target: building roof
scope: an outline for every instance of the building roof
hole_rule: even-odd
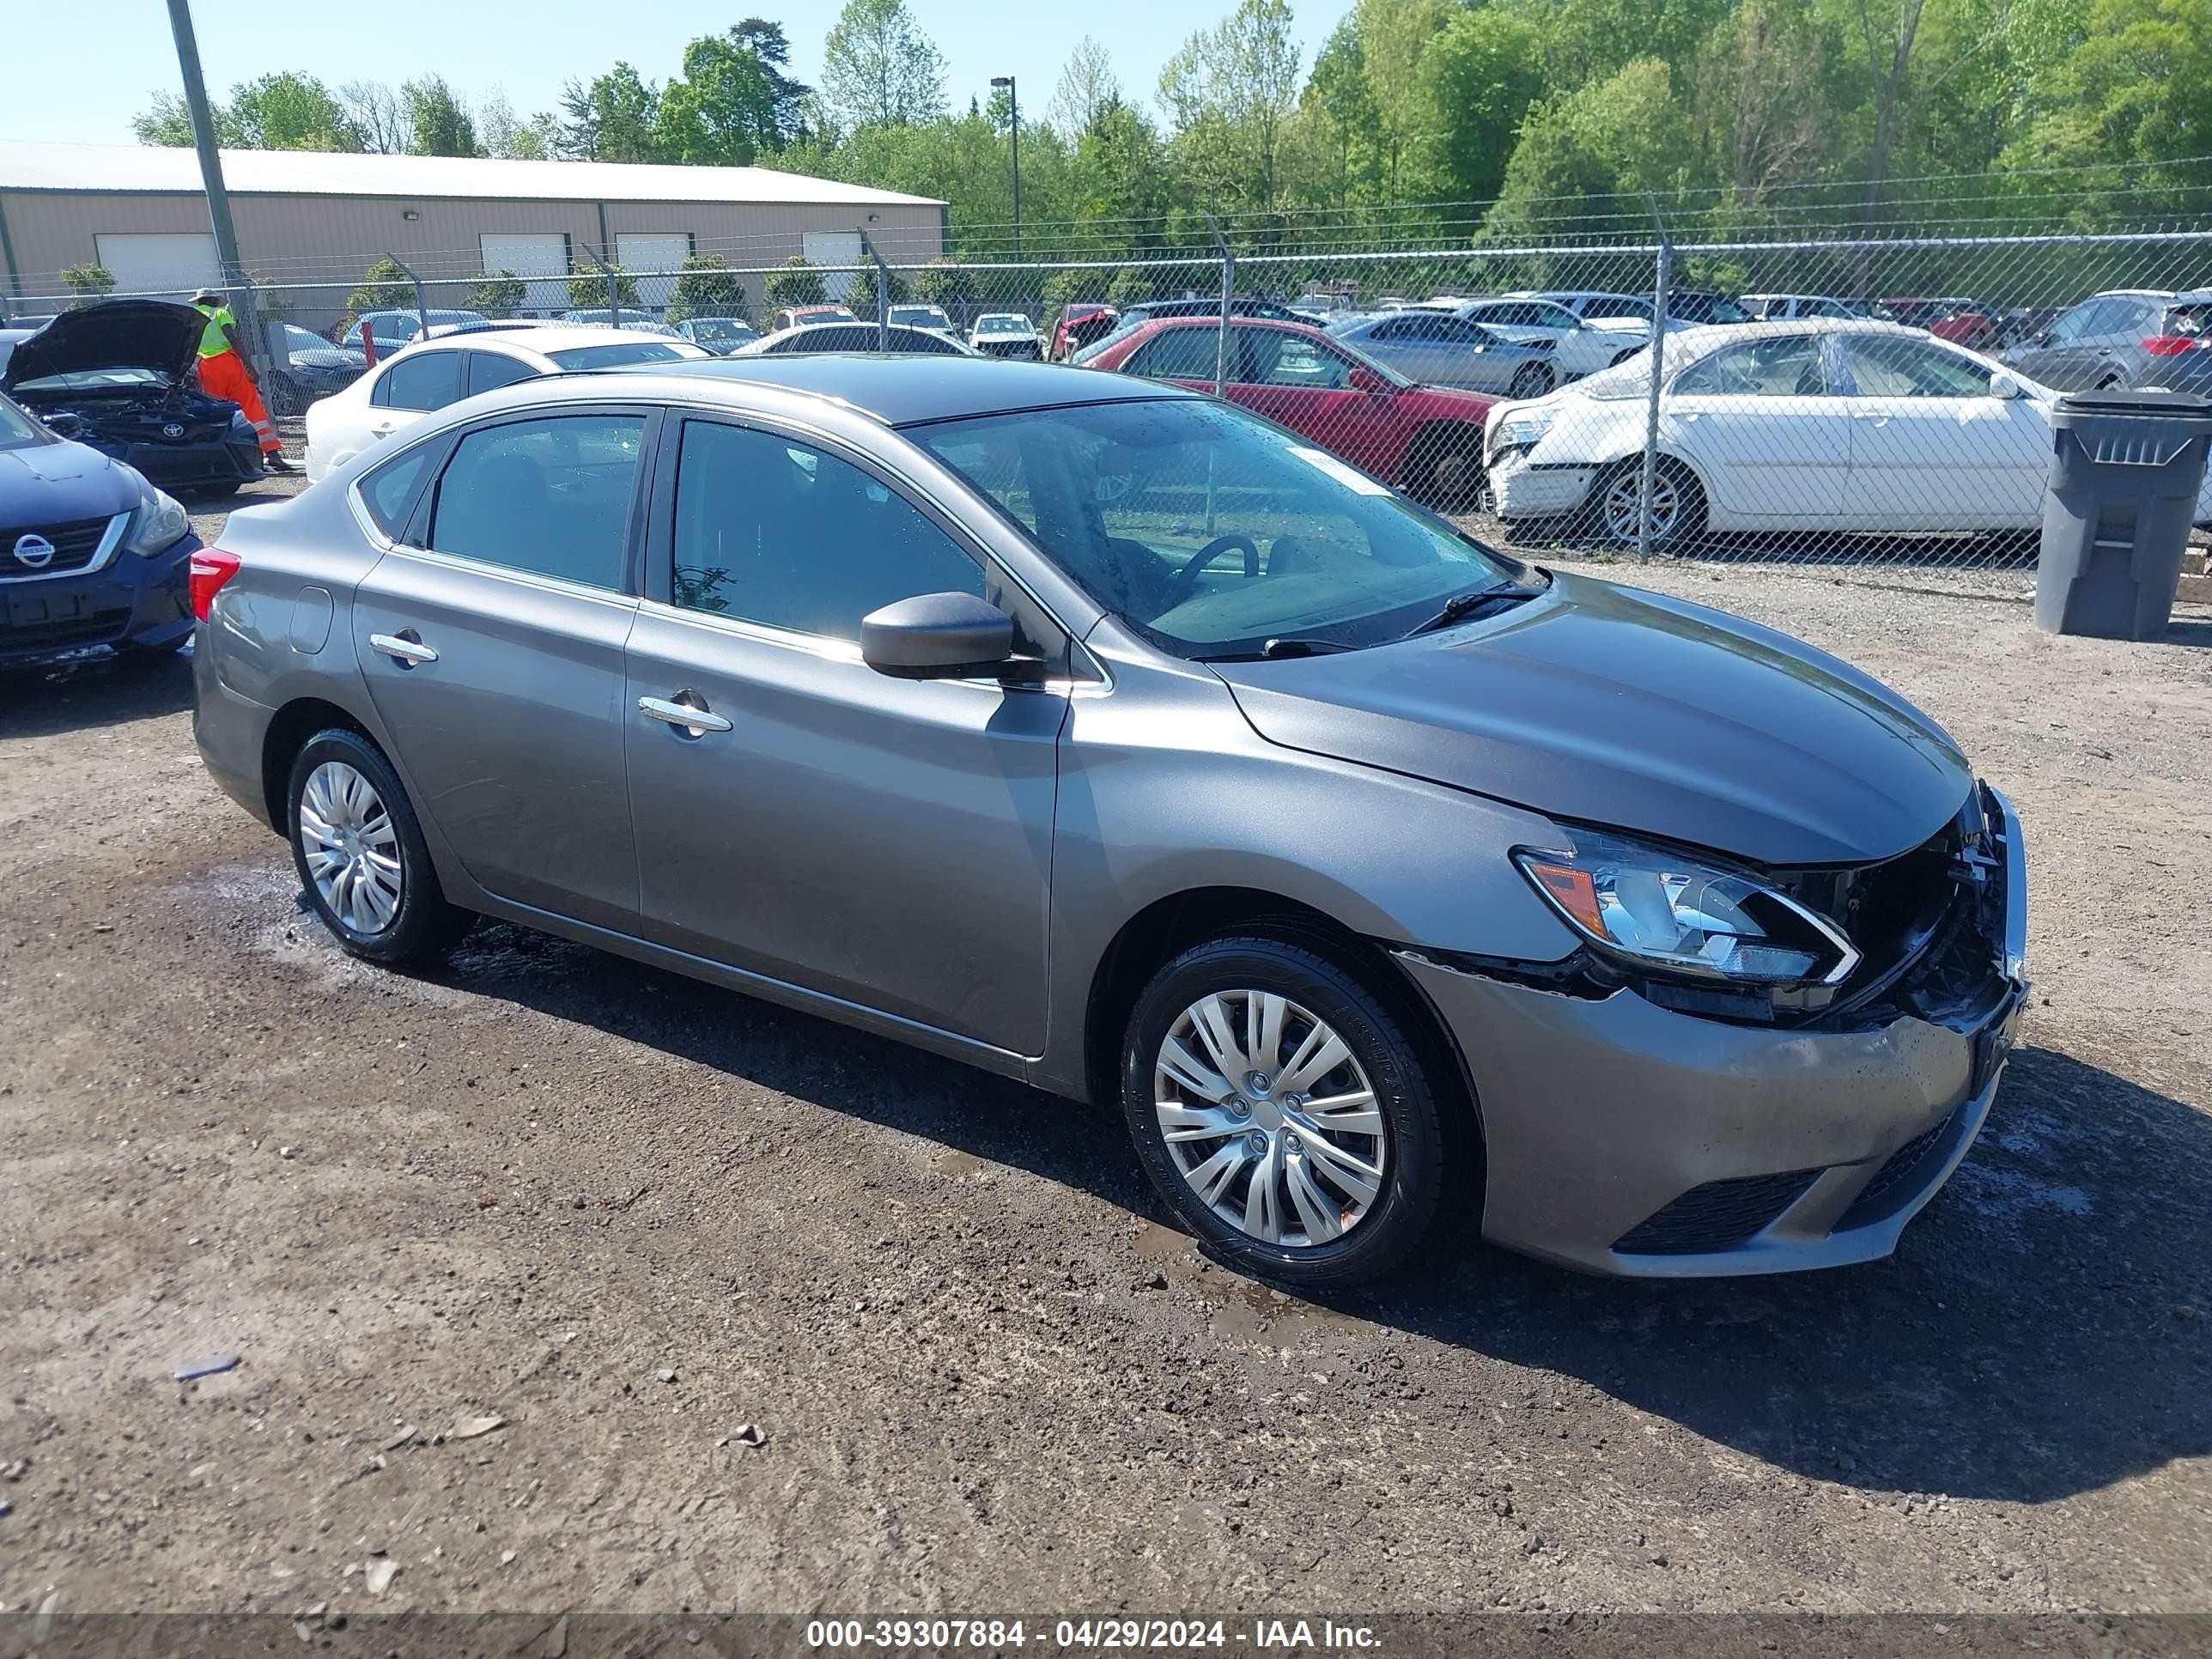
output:
[[[224,149],[222,153],[225,184],[233,195],[293,195],[380,198],[709,204],[941,207],[938,200],[763,168],[389,155],[325,152]],[[0,140],[0,190],[200,194],[202,184],[196,153],[186,148]]]

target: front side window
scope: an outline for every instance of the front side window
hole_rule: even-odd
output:
[[[581,414],[510,422],[472,431],[461,439],[438,483],[428,544],[434,550],[511,569],[617,592],[623,586],[629,518],[645,424],[641,416]]]
[[[1990,371],[1967,359],[1916,339],[1881,336],[1853,336],[1847,338],[1853,380],[1860,395],[1877,397],[1975,398],[1990,396]]]
[[[1752,341],[1723,349],[1682,372],[1672,387],[1676,395],[1706,394],[1763,397],[1824,396],[1828,392],[1817,341],[1808,336],[1789,336]]]
[[[676,605],[799,633],[856,642],[866,615],[902,599],[945,591],[984,595],[983,568],[921,511],[872,475],[837,457],[776,434],[713,422],[690,421],[683,428],[675,497],[672,601]]]
[[[1393,640],[1433,615],[1445,598],[1510,585],[1522,572],[1330,455],[1230,405],[1173,397],[949,421],[910,429],[913,436],[994,502],[1079,586],[1163,649],[1192,659],[1259,655],[1273,639],[1352,647]]]
[[[1125,367],[1128,372],[1147,378],[1210,382],[1214,379],[1218,358],[1218,331],[1201,326],[1181,326],[1167,329],[1139,348]]]
[[[472,395],[533,378],[539,373],[533,365],[525,360],[492,352],[477,351],[466,354],[469,362],[467,379],[469,390]]]
[[[1318,390],[1342,390],[1349,386],[1350,362],[1307,337],[1277,329],[1238,329],[1242,367],[1239,380],[1248,384]]]
[[[396,360],[382,374],[371,401],[376,405],[419,411],[434,410],[457,400],[464,395],[464,354],[459,350],[428,350]]]

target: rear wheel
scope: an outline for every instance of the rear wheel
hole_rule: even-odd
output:
[[[298,381],[289,373],[277,372],[271,375],[269,381],[268,407],[273,415],[282,417],[295,416],[304,411],[307,400]]]
[[[393,966],[434,957],[459,938],[473,918],[447,903],[415,815],[395,772],[375,746],[355,730],[331,727],[314,735],[296,754],[289,772],[288,833],[297,871],[312,908],[344,951],[364,959]]]
[[[1125,1033],[1121,1077],[1125,1111],[1141,1161],[1165,1202],[1211,1251],[1243,1270],[1309,1290],[1324,1291],[1372,1279],[1400,1265],[1430,1231],[1445,1188],[1443,1125],[1437,1089],[1411,1035],[1361,977],[1310,943],[1260,935],[1220,939],[1188,950],[1161,969],[1138,997]]]

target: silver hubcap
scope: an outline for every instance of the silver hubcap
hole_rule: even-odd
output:
[[[357,934],[372,935],[386,930],[398,915],[404,891],[404,876],[395,827],[374,787],[366,776],[346,763],[329,762],[316,768],[304,785],[299,807],[300,837],[310,877],[328,909]]]
[[[1617,539],[1633,540],[1640,534],[1641,469],[1631,468],[1620,474],[1605,496],[1604,509],[1608,533]],[[1671,533],[1681,507],[1680,492],[1675,482],[1663,468],[1655,473],[1651,501],[1651,531],[1656,538]]]
[[[1386,1128],[1369,1079],[1338,1033],[1312,1013],[1279,994],[1235,989],[1207,996],[1184,1010],[1163,1041],[1155,1066],[1156,1115],[1171,1157],[1188,1186],[1217,1215],[1256,1240],[1293,1248],[1325,1244],[1340,1237],[1371,1211],[1380,1196],[1387,1161]]]

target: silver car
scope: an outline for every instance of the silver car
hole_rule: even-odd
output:
[[[2059,313],[2033,337],[2002,352],[2002,360],[2043,385],[2062,391],[2159,388],[2202,394],[2212,393],[2212,289],[2190,292],[2129,290],[2100,294]]]
[[[1560,380],[1553,344],[1550,340],[1514,341],[1480,324],[1439,311],[1415,308],[1363,317],[1333,327],[1330,334],[1352,344],[1416,382],[1448,386],[1524,400],[1543,397],[1556,388]]]
[[[393,965],[435,953],[482,915],[543,930],[921,1046],[1066,1097],[1118,1103],[1163,1202],[1223,1260],[1308,1290],[1352,1283],[1407,1261],[1447,1211],[1501,1244],[1595,1272],[1659,1276],[1781,1271],[1881,1257],[1966,1154],[1990,1111],[2021,1000],[2026,898],[2019,824],[1936,723],[1858,672],[1768,629],[1674,599],[1515,563],[1288,432],[1231,405],[1138,378],[961,359],[826,356],[730,360],[526,382],[449,406],[291,501],[242,510],[192,562],[197,738],[209,771],[244,808],[289,839],[307,902],[347,952]]]

